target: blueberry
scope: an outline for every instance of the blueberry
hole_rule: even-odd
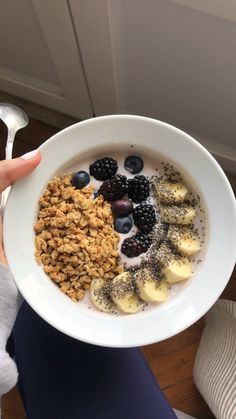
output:
[[[140,157],[135,155],[130,155],[132,156],[128,156],[125,160],[124,166],[126,170],[130,172],[132,174],[137,174],[141,172],[144,166],[144,162],[143,161]]]
[[[133,204],[131,200],[127,198],[123,198],[125,199],[120,199],[115,201],[112,203],[112,207],[113,213],[119,216],[122,216],[130,214],[133,210]]]
[[[117,217],[114,222],[114,227],[117,232],[124,234],[128,233],[131,229],[133,225],[133,222],[131,216],[126,216],[128,217]]]
[[[99,192],[97,191],[95,191],[94,194],[94,199],[95,199],[99,196]]]
[[[90,181],[90,177],[88,173],[82,170],[74,174],[72,180],[72,185],[76,187],[77,189],[81,189],[88,185]]]

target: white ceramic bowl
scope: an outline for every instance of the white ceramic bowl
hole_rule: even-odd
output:
[[[57,329],[77,339],[94,344],[113,347],[131,347],[145,345],[163,340],[177,334],[191,325],[207,312],[221,294],[229,279],[236,259],[236,210],[234,196],[228,181],[221,168],[211,155],[196,141],[188,135],[172,126],[156,120],[137,116],[117,115],[91,119],[74,125],[60,132],[48,140],[40,147],[42,154],[42,162],[32,175],[16,183],[11,190],[4,217],[4,241],[7,258],[12,270],[16,284],[25,299],[38,314]],[[50,178],[59,173],[83,157],[96,154],[101,155],[104,150],[122,148],[129,151],[131,145],[135,151],[164,156],[178,167],[182,174],[188,178],[200,196],[207,214],[208,236],[204,261],[194,275],[180,291],[166,302],[155,306],[146,311],[131,315],[114,316],[88,309],[86,304],[71,302],[45,274],[34,258],[34,236],[33,225],[37,214],[38,200]]]

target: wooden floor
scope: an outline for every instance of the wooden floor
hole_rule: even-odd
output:
[[[201,319],[191,327],[174,337],[162,342],[142,348],[146,358],[152,370],[167,398],[172,406],[184,412],[191,414],[199,419],[210,419],[214,418],[208,407],[197,390],[194,385],[192,376],[193,366],[195,356],[204,326],[204,320]],[[14,157],[19,156],[37,147],[47,139],[56,133],[58,129],[36,120],[31,120],[29,125],[18,133],[15,141],[14,150]],[[25,419],[25,415],[17,389],[15,388],[3,398],[3,419]],[[236,268],[228,284],[221,297],[236,301]],[[4,159],[4,150],[6,139],[6,130],[4,124],[0,123],[0,159]]]

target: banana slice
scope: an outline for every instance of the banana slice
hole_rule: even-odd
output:
[[[184,203],[183,205],[160,205],[160,215],[164,222],[171,224],[176,224],[187,225],[192,224],[193,221],[196,214],[196,211],[194,207],[189,204]]]
[[[183,202],[186,196],[188,191],[186,187],[183,183],[177,182],[179,183],[167,182],[157,182],[154,186],[155,193],[158,200],[166,204],[171,204]]]
[[[90,291],[90,297],[92,302],[97,309],[103,312],[109,312],[116,311],[116,309],[110,296],[110,281],[105,280],[100,278],[96,278],[91,282]]]
[[[192,265],[191,261],[187,258],[183,258],[179,259],[174,259],[171,261],[169,263],[162,271],[165,276],[168,283],[175,283],[183,281],[191,277],[192,273]]]
[[[161,281],[159,282],[152,278],[151,274],[147,268],[146,268],[138,270],[139,271],[135,272],[135,276],[136,284],[140,298],[146,302],[160,302],[164,301],[168,299],[168,286],[166,282],[165,281]]]
[[[171,225],[169,228],[167,236],[174,245],[179,252],[189,256],[194,254],[198,252],[202,247],[196,231],[189,227],[179,226],[175,225]]]
[[[144,307],[143,303],[135,292],[134,282],[133,281],[130,272],[123,272],[114,278],[111,283],[111,297],[114,302],[119,310],[125,313],[135,313]]]

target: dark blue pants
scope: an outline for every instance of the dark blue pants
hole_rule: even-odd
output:
[[[26,410],[28,419],[177,419],[155,380],[141,352],[137,349],[113,349],[94,346],[77,341],[61,333],[42,320],[28,305],[24,303],[17,318],[13,332],[15,347],[16,360],[19,372],[19,384]]]

